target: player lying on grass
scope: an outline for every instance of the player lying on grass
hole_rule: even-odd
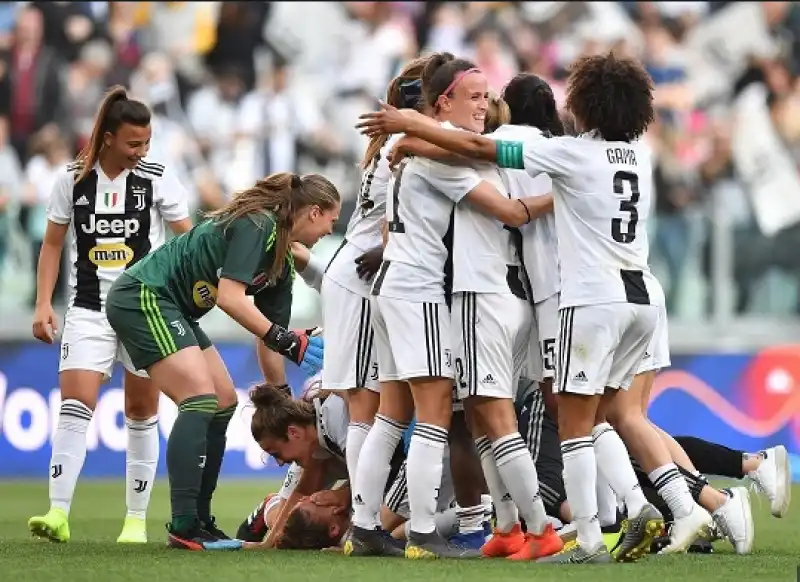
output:
[[[116,280],[108,295],[107,318],[137,368],[147,370],[153,382],[178,405],[178,413],[167,446],[167,466],[170,483],[172,521],[169,525],[169,546],[194,550],[228,548],[223,542],[227,536],[211,523],[200,523],[199,490],[208,491],[208,504],[216,485],[225,448],[227,426],[237,404],[234,386],[220,356],[196,321],[217,306],[269,347],[314,374],[322,365],[322,339],[287,330],[291,309],[294,268],[289,246],[293,240],[311,246],[331,231],[340,209],[340,194],[328,180],[318,175],[300,176],[286,173],[274,174],[235,195],[227,205],[210,214],[210,218],[144,258]]]

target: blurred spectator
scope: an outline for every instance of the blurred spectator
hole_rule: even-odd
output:
[[[244,74],[239,65],[227,64],[220,67],[214,74],[214,83],[200,89],[190,97],[187,107],[188,121],[197,140],[201,151],[208,161],[212,171],[221,185],[224,192],[229,194],[246,186],[254,174],[250,171],[243,174],[234,162],[237,155],[238,135],[236,121],[240,119],[245,88]],[[217,204],[211,201],[202,201],[208,204]]]
[[[228,65],[236,65],[241,71],[246,90],[252,90],[255,85],[255,51],[265,43],[262,34],[269,8],[269,2],[225,2],[221,5],[216,31],[216,42],[206,56],[206,65],[212,70],[217,70]]]
[[[5,259],[8,251],[11,230],[14,224],[15,214],[19,203],[18,196],[22,180],[22,174],[18,158],[15,151],[10,147],[8,139],[8,121],[4,118],[0,118],[0,276],[2,275],[5,265]]]
[[[96,25],[92,17],[88,2],[58,1],[35,1],[30,4],[40,10],[43,16],[45,44],[64,60],[71,62],[77,59],[83,45],[94,37],[97,33]]]
[[[19,10],[12,47],[8,54],[3,55],[3,74],[0,80],[0,114],[7,116],[10,121],[11,143],[24,163],[28,157],[28,141],[35,134],[50,124],[55,124],[59,119],[62,103],[62,89],[60,81],[61,62],[53,49],[43,45],[43,13],[35,6],[25,6]]]
[[[348,205],[359,183],[358,165],[366,140],[353,128],[358,115],[375,107],[390,78],[414,55],[443,50],[475,60],[498,92],[517,71],[532,72],[548,81],[562,107],[568,68],[577,56],[612,50],[641,59],[654,79],[658,119],[645,137],[654,152],[655,189],[652,256],[663,282],[672,317],[724,312],[729,304],[738,312],[780,311],[769,298],[800,293],[800,175],[800,5],[781,2],[428,2],[62,2],[0,3],[0,257],[11,229],[15,264],[27,260],[23,247],[38,251],[49,177],[60,161],[71,158],[87,137],[100,97],[110,84],[122,83],[153,108],[151,158],[171,166],[186,184],[198,212],[218,207],[236,190],[272,171],[321,171],[337,183]],[[18,157],[30,182],[23,190],[13,166]],[[27,165],[30,143],[42,150]]]
[[[339,152],[341,143],[330,132],[316,103],[301,93],[291,90],[291,72],[288,64],[280,59],[275,59],[267,87],[247,94],[240,109],[237,126],[240,137],[252,140],[253,148],[255,177],[268,175],[275,172],[292,172],[297,168],[298,150],[302,148],[319,153],[320,158],[326,158]]]
[[[22,190],[21,204],[28,209],[27,218],[24,228],[31,245],[33,265],[37,264],[47,222],[46,213],[47,204],[58,174],[72,158],[67,142],[55,127],[41,132],[31,142],[32,156],[25,166],[24,174],[25,180]],[[64,298],[60,276],[54,295],[54,303]],[[31,307],[35,302],[35,272],[33,291],[30,301]]]
[[[114,64],[114,56],[110,47],[105,41],[97,40],[86,44],[81,50],[80,57],[70,65],[67,71],[65,87],[64,105],[66,113],[72,121],[72,134],[75,149],[80,150],[88,141],[92,131],[98,103],[100,103],[108,85],[106,80]]]

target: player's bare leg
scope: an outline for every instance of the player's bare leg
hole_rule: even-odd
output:
[[[128,443],[126,451],[126,503],[127,511],[122,531],[117,540],[118,543],[147,543],[146,515],[155,479],[160,447],[160,439],[158,431],[158,409],[160,393],[149,378],[137,376],[126,370],[124,379],[125,415]]]
[[[679,443],[664,431],[649,421],[648,422],[663,443],[665,449],[683,477],[693,500],[701,507],[711,513],[711,517],[720,530],[731,542],[738,553],[743,554],[751,553],[754,537],[754,528],[748,492],[746,488],[731,488],[727,494],[712,487],[695,467]],[[655,370],[636,375],[629,390],[631,398],[639,400],[642,417],[646,419],[646,410],[645,397],[649,402],[649,395],[656,377]],[[687,535],[682,532],[691,530],[692,522],[685,515],[681,518],[674,516],[675,521],[670,531],[671,543],[663,551],[683,551],[681,540]],[[710,530],[714,528],[709,525],[699,538],[706,539],[713,537]],[[659,490],[659,494],[667,501],[667,497]],[[655,483],[649,474],[650,481]],[[674,512],[670,504],[670,511]]]
[[[686,551],[693,542],[699,538],[707,538],[712,520],[711,516],[693,500],[686,482],[682,477],[659,433],[655,430],[642,413],[641,407],[643,384],[643,378],[640,374],[633,382],[628,390],[619,390],[608,410],[608,418],[630,449],[632,456],[636,459],[672,512],[675,520],[671,534],[672,542],[665,550],[667,552]],[[632,535],[633,522],[629,519],[625,538]],[[626,544],[624,540],[617,552],[624,553]],[[642,551],[648,552],[652,538]],[[637,513],[629,510],[629,516]]]
[[[77,370],[63,370],[59,375],[59,382],[61,394],[61,404],[56,431],[53,439],[49,475],[49,486],[50,508],[46,515],[30,517],[28,524],[30,531],[36,536],[48,539],[55,542],[67,542],[71,539],[68,519],[77,481],[86,457],[86,435],[96,404],[101,384],[105,375],[99,371]]]

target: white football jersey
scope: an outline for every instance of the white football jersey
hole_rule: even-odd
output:
[[[381,221],[385,215],[387,190],[392,176],[387,157],[393,146],[402,135],[392,135],[363,173],[356,207],[349,221],[344,240],[327,267],[325,275],[344,288],[363,297],[368,297],[370,284],[360,279],[357,274],[355,260],[369,250],[382,245],[382,239],[380,227]]]
[[[523,236],[523,261],[530,283],[534,302],[538,303],[558,293],[560,287],[558,253],[554,213],[548,213],[519,228]],[[532,196],[543,196],[549,194],[554,190],[551,178],[545,172],[534,177],[523,170],[501,169],[503,175],[513,198],[522,198]],[[486,136],[493,139],[523,141],[546,138],[538,128],[527,126],[504,125]]]
[[[481,212],[467,201],[463,201],[455,208],[453,235],[453,292],[502,293],[510,293],[508,266],[520,267],[520,262],[511,240],[511,232],[498,220]],[[501,195],[509,196],[500,174],[500,170],[493,165],[480,164],[475,166],[478,177],[495,187]],[[519,289],[519,274],[515,290]],[[522,286],[523,297],[525,292]]]
[[[649,270],[647,224],[652,198],[652,168],[649,149],[641,143],[606,142],[591,132],[577,137],[569,136],[527,140],[516,145],[508,144],[503,145],[522,149],[507,165],[522,166],[533,176],[546,172],[553,179],[555,200],[554,209],[561,279],[560,307],[626,302],[658,305],[661,295],[655,290],[661,286]]]
[[[446,235],[453,236],[450,232],[455,204],[460,201],[482,181],[473,168],[453,166],[422,158],[414,158],[402,162],[390,183],[386,212],[389,234],[381,268],[374,281],[372,291],[373,295],[414,302],[445,303],[445,264],[451,257],[452,241],[445,241]]]
[[[121,272],[164,243],[166,233],[164,221],[171,222],[188,218],[187,192],[181,183],[161,164],[142,160],[132,171],[125,170],[113,180],[109,179],[97,163],[84,180],[75,184],[75,174],[80,171],[76,163],[70,164],[58,175],[47,208],[47,219],[59,225],[70,225],[69,234],[70,288],[69,305],[103,312],[108,291]]]

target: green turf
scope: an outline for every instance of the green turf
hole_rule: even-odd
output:
[[[197,553],[168,550],[164,545],[168,505],[164,480],[154,490],[149,522],[150,545],[133,547],[114,544],[124,514],[124,494],[121,482],[87,482],[79,484],[71,519],[72,542],[61,546],[31,539],[26,528],[27,517],[45,511],[47,503],[47,482],[0,482],[0,582],[68,582],[101,581],[167,582],[189,580],[196,582],[234,582],[258,580],[289,582],[337,581],[482,582],[528,579],[539,582],[589,579],[593,582],[698,581],[704,582],[742,580],[797,582],[797,568],[800,561],[800,511],[794,509],[782,520],[771,518],[767,501],[752,496],[757,531],[754,555],[741,557],[732,554],[729,544],[717,542],[715,555],[652,556],[638,564],[570,567],[549,566],[503,561],[415,562],[398,559],[358,559],[312,552],[267,552]],[[263,484],[253,481],[227,481],[220,485],[214,507],[220,525],[232,534],[243,518],[275,483]],[[800,486],[794,487],[795,499],[800,499]]]

